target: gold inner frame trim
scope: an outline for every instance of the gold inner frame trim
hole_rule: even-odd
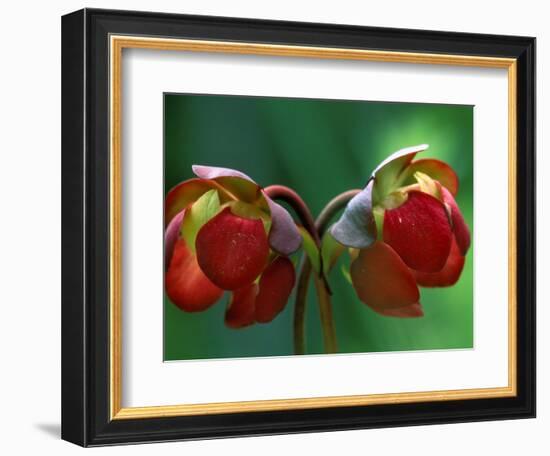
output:
[[[510,397],[517,395],[517,337],[516,333],[517,309],[516,270],[517,265],[516,234],[516,188],[517,170],[516,166],[517,86],[517,60],[509,58],[382,51],[339,48],[281,45],[237,42],[176,39],[111,35],[110,41],[110,269],[110,419],[132,419],[249,412],[405,403]],[[508,206],[509,210],[508,235],[508,385],[504,387],[415,392],[287,399],[139,407],[122,407],[122,337],[122,266],[121,243],[122,227],[121,140],[122,50],[127,48],[156,50],[261,55],[307,58],[369,61],[496,68],[508,69]]]

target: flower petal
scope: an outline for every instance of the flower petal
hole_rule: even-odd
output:
[[[449,255],[452,239],[451,228],[445,207],[439,200],[428,194],[417,191],[410,191],[406,202],[394,209],[385,210],[383,233],[384,241],[393,248],[410,268],[424,272],[437,272],[443,268]]]
[[[418,285],[426,287],[446,287],[454,285],[458,281],[463,269],[465,261],[465,257],[461,255],[457,242],[453,239],[450,253],[445,265],[441,271],[433,273],[428,273],[411,270],[416,280]]]
[[[330,232],[326,232],[322,238],[321,247],[321,254],[323,270],[324,276],[328,275],[331,270],[335,265],[338,259],[342,253],[346,250],[344,245],[336,241]]]
[[[376,311],[385,316],[403,318],[416,318],[423,317],[424,313],[422,307],[419,302],[411,305],[399,308],[393,309],[388,309]]]
[[[168,270],[165,276],[165,287],[167,295],[172,302],[181,309],[188,312],[195,312],[205,310],[216,302],[223,295],[223,290],[214,285],[204,274],[201,270],[197,262],[196,258],[187,247],[183,238],[176,241]]]
[[[239,171],[227,168],[205,166],[199,165],[193,165],[192,168],[194,173],[200,178],[214,180],[218,183],[235,198],[244,202],[253,203],[259,200],[265,206],[264,199],[258,184],[253,181],[249,176]]]
[[[209,190],[216,187],[213,183],[207,180],[193,178],[185,181],[172,188],[168,193],[165,200],[165,224],[168,225],[175,216]]]
[[[215,179],[221,177],[236,177],[244,179],[249,181],[255,183],[250,177],[243,173],[239,171],[228,168],[207,166],[199,165],[193,165],[192,169],[196,176],[203,179]]]
[[[225,316],[225,325],[231,328],[236,329],[248,326],[255,322],[255,302],[258,291],[258,284],[252,283],[242,288],[237,290],[232,293],[232,297],[229,306],[226,311]]]
[[[170,264],[175,244],[179,237],[180,230],[181,224],[186,210],[183,210],[173,218],[166,229],[165,234],[165,270],[167,270]]]
[[[335,239],[342,244],[348,247],[359,248],[364,248],[368,247],[376,240],[377,232],[373,211],[372,190],[373,192],[373,180],[371,180],[363,190],[350,200],[345,209],[340,219],[331,227],[330,232]]]
[[[269,247],[266,233],[262,220],[245,218],[233,214],[229,208],[225,208],[208,222],[200,229],[196,238],[196,248],[198,263],[208,278],[220,288],[228,290],[237,290],[254,281],[266,266],[269,253]]]
[[[456,195],[458,191],[459,183],[458,177],[452,168],[444,162],[440,160],[429,158],[431,159],[420,159],[413,162],[409,165],[406,171],[407,173],[407,179],[402,183],[405,185],[415,183],[414,173],[419,172],[425,173],[433,179],[438,181],[454,195]]]
[[[414,158],[416,154],[425,150],[429,147],[426,143],[421,145],[415,146],[402,149],[393,153],[378,165],[373,172],[372,176],[375,180],[375,199],[381,199],[385,196],[393,191],[399,177],[404,169],[405,170]]]
[[[269,234],[269,243],[272,249],[278,253],[287,256],[299,249],[302,243],[302,238],[298,229],[289,212],[280,205],[264,194],[271,213],[272,224]]]
[[[441,192],[443,201],[450,209],[450,215],[453,231],[459,248],[462,255],[466,255],[471,241],[469,229],[455,200],[453,196],[445,187],[441,187]]]
[[[370,248],[360,250],[356,259],[352,262],[350,271],[353,285],[360,300],[377,311],[402,308],[417,303],[420,297],[417,285],[412,274],[396,252],[389,245],[377,240]]]
[[[310,261],[314,271],[318,275],[323,275],[321,259],[319,248],[316,242],[309,232],[302,226],[300,226],[299,231],[302,237],[303,243],[303,250],[307,257]],[[341,247],[344,248],[344,246]]]
[[[256,300],[256,320],[261,323],[271,322],[284,308],[295,284],[295,273],[293,264],[287,257],[277,257],[265,270],[260,278],[259,287],[259,291]]]

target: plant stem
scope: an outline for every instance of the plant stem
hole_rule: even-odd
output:
[[[314,281],[315,287],[317,292],[321,323],[323,330],[323,340],[325,349],[325,353],[337,353],[337,348],[336,333],[333,319],[331,297],[322,279],[318,275],[314,275]]]
[[[305,310],[309,281],[312,269],[312,266],[308,256],[304,254],[302,258],[298,282],[296,292],[294,312],[294,321],[293,325],[294,329],[294,354],[305,354]]]
[[[304,254],[302,259],[296,292],[294,312],[294,320],[293,324],[294,334],[294,354],[305,354],[305,307],[307,298],[308,286],[312,268],[309,258]],[[291,206],[299,218],[304,227],[312,237],[318,249],[320,249],[320,238],[312,215],[308,207],[298,194],[291,189],[287,187],[279,185],[274,185],[265,188],[264,191],[270,198],[284,201]]]
[[[293,209],[304,227],[312,237],[317,245],[320,246],[320,239],[316,229],[314,219],[307,205],[295,191],[285,186],[279,185],[273,185],[264,188],[264,192],[271,198],[281,200],[289,204]]]
[[[305,352],[304,341],[304,326],[305,306],[307,295],[307,289],[312,270],[311,263],[308,257],[304,256],[300,271],[296,295],[296,299],[294,319],[294,331],[295,337],[294,342],[295,354],[302,354]],[[320,280],[316,278],[315,284],[319,298],[319,304],[323,329],[325,350],[330,353],[337,351],[335,331],[333,321],[330,295],[326,292],[326,288],[321,286]],[[337,196],[330,201],[321,212],[315,223],[317,233],[320,239],[328,228],[332,219],[338,212],[344,208],[351,199],[362,190],[354,189],[343,193]]]
[[[342,193],[333,198],[322,210],[316,221],[316,228],[320,238],[328,228],[331,221],[334,216],[347,205],[349,201],[361,191],[360,189],[354,189]]]
[[[321,238],[335,214],[345,207],[350,200],[362,190],[350,190],[335,197],[327,204],[315,222],[307,206],[296,192],[287,187],[275,185],[263,189],[270,198],[283,200],[293,208],[305,228],[311,235],[320,250],[321,244]],[[305,354],[305,308],[309,281],[313,267],[308,257],[304,255],[301,264],[296,294],[294,317],[294,350],[296,354]],[[333,318],[330,291],[324,277],[315,275],[314,281],[318,297],[324,344],[326,353],[335,353],[337,350],[336,335]]]

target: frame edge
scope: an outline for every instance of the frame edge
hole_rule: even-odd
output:
[[[85,147],[86,134],[85,97],[86,91],[85,70],[86,66],[85,37],[86,10],[80,10],[62,17],[61,50],[62,54],[62,181],[62,323],[61,376],[62,380],[61,429],[61,438],[75,444],[82,446],[87,446],[87,427],[86,346],[85,341],[86,333],[85,264],[85,185]]]

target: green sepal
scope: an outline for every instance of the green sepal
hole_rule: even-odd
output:
[[[302,237],[303,241],[302,246],[310,261],[315,272],[319,275],[321,275],[321,258],[319,250],[314,240],[307,230],[303,226],[298,226],[298,229]]]
[[[186,212],[180,231],[180,235],[185,240],[186,244],[193,254],[195,254],[195,242],[199,229],[219,212],[221,207],[218,192],[213,189],[205,193],[197,200],[192,205]]]
[[[258,206],[241,201],[233,201],[227,204],[230,208],[233,214],[243,218],[253,219],[254,220],[261,219],[264,225],[267,234],[269,233],[271,226],[271,219],[270,215],[265,212],[261,209]]]
[[[400,190],[396,190],[387,195],[378,207],[382,207],[384,209],[393,209],[397,208],[406,202],[408,198],[407,192]]]
[[[263,199],[259,190],[259,186],[253,182],[240,177],[228,176],[221,176],[214,179],[218,184],[220,184],[232,199],[242,201],[249,203],[257,203],[259,199]],[[268,207],[264,200],[261,204],[265,207]]]
[[[400,179],[407,175],[403,173],[412,161],[417,153],[421,152],[427,149],[428,145],[425,144],[406,148],[393,153],[382,162],[374,171],[372,176],[375,180],[375,184],[373,194],[373,200],[375,205],[380,203],[386,196],[401,185]]]
[[[349,283],[349,284],[353,285],[352,279],[349,270],[349,266],[342,264],[340,269],[341,269],[342,274],[344,277]]]
[[[385,211],[382,207],[378,206],[377,206],[373,209],[373,213],[375,221],[377,228],[377,239],[382,241],[383,237],[383,233],[384,219]]]
[[[440,192],[435,181],[431,177],[424,173],[418,171],[414,173],[414,177],[417,181],[420,187],[420,191],[430,194],[436,198],[441,200]]]
[[[334,239],[329,230],[327,230],[322,239],[321,246],[321,255],[324,275],[327,275],[336,263],[336,262],[345,249],[345,246]]]

